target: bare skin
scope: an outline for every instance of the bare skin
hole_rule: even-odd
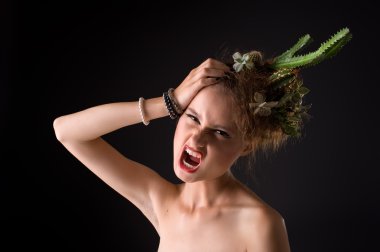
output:
[[[173,167],[175,174],[185,183],[173,184],[163,178],[153,170],[124,156],[100,137],[123,127],[141,122],[138,106],[138,102],[124,102],[101,105],[57,118],[53,123],[57,138],[72,154],[101,179],[131,202],[148,218],[160,236],[159,251],[241,251],[282,252],[290,251],[284,220],[279,213],[268,205],[253,192],[236,180],[230,171],[231,166],[240,156],[249,153],[248,146],[236,129],[233,106],[227,93],[217,84],[217,77],[223,76],[230,69],[222,63],[212,59],[208,59],[192,71],[175,90],[174,94],[182,108],[187,108],[178,123],[174,139],[174,160]],[[147,121],[168,116],[162,97],[145,100],[144,106]],[[184,152],[186,148],[201,157],[199,164],[188,169],[184,168]]]

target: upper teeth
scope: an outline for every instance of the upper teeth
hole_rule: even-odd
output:
[[[192,156],[200,159],[201,158],[201,154],[198,153],[191,150],[187,148],[185,150],[188,154]]]

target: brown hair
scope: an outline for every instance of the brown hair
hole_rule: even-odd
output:
[[[232,92],[233,101],[237,108],[237,126],[242,135],[244,140],[249,141],[251,153],[254,159],[256,151],[261,151],[265,153],[272,151],[277,151],[279,147],[285,143],[289,136],[283,132],[277,120],[271,116],[262,116],[252,113],[255,111],[248,105],[255,102],[254,97],[255,92],[259,92],[266,95],[270,92],[269,86],[270,84],[269,78],[273,71],[273,70],[269,68],[270,60],[264,61],[262,53],[257,51],[251,51],[250,54],[255,54],[254,70],[236,72],[234,71],[226,76],[223,80],[222,84],[226,90]],[[227,66],[232,66],[232,62],[226,62]]]

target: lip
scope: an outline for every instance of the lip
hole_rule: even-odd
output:
[[[202,161],[203,154],[200,152],[196,150],[195,150],[187,145],[185,145],[182,149],[181,155],[179,161],[179,167],[183,170],[189,173],[195,173],[199,168]],[[185,165],[182,161],[183,160],[183,156],[186,148],[190,149],[190,150],[198,153],[201,154],[200,162],[198,166],[194,169],[191,169],[186,166]]]

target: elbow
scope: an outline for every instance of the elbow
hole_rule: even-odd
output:
[[[64,141],[63,126],[63,118],[62,116],[57,118],[53,121],[53,127],[55,134],[56,137],[58,141],[62,142]]]

